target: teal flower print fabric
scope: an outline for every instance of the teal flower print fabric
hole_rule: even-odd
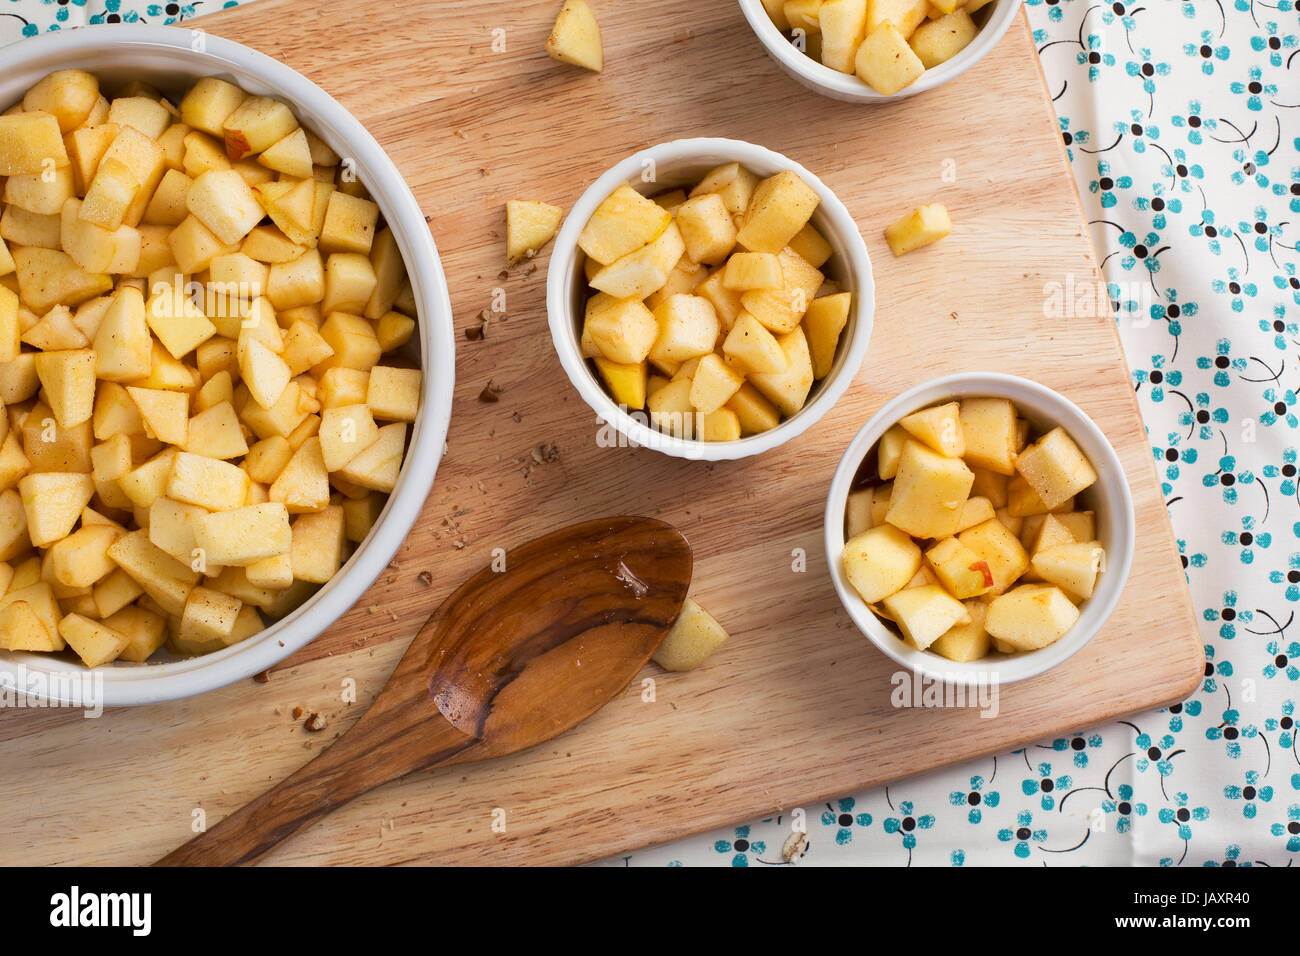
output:
[[[1026,0],[1026,8],[1067,153],[1117,311],[1117,321],[1208,657],[1204,679],[1192,698],[1176,706],[858,794],[844,796],[606,861],[607,865],[1014,865],[1285,866],[1300,854],[1300,757],[1297,750],[1296,701],[1300,696],[1300,398],[1300,9],[1295,0],[1192,3],[1185,0]],[[0,0],[0,43],[92,22],[176,23],[233,2],[155,3],[132,0]]]

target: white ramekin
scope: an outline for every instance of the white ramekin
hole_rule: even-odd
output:
[[[1021,0],[998,0],[976,14],[987,18],[973,41],[963,50],[946,62],[927,70],[913,83],[894,94],[886,96],[875,91],[855,75],[842,73],[824,65],[795,47],[773,22],[760,0],[738,0],[745,18],[769,55],[783,70],[803,86],[828,97],[846,102],[879,103],[901,100],[934,88],[966,71],[990,51],[1007,31],[1021,5]]]
[[[600,421],[612,425],[633,445],[650,447],[672,456],[695,460],[729,460],[760,454],[797,436],[822,417],[848,388],[861,365],[869,343],[874,311],[874,287],[870,260],[857,224],[843,204],[819,178],[801,165],[769,149],[742,141],[719,138],[692,138],[655,145],[630,156],[599,177],[574,204],[554,241],[547,278],[547,309],[552,338],[561,363],[573,384]],[[790,169],[817,193],[820,203],[810,222],[830,243],[834,254],[821,270],[853,294],[851,309],[830,374],[814,384],[805,407],[772,429],[731,442],[709,442],[668,436],[631,416],[616,405],[580,351],[581,323],[588,289],[583,270],[584,256],[577,247],[578,236],[599,204],[620,185],[627,184],[647,195],[697,183],[710,168],[737,161],[761,178]]]
[[[0,652],[0,682],[57,674],[75,679],[80,674],[100,685],[105,706],[144,704],[196,695],[257,674],[309,643],[354,605],[396,553],[420,513],[442,455],[450,417],[454,377],[454,336],[450,301],[438,254],[418,202],[385,152],[358,121],[334,99],[296,71],[248,47],[193,29],[136,25],[104,25],[50,33],[6,47],[0,82],[0,109],[16,101],[40,78],[57,69],[80,68],[111,79],[140,79],[175,93],[202,76],[220,76],[253,93],[279,97],[292,107],[301,122],[341,156],[352,160],[360,179],[379,206],[401,249],[419,308],[418,340],[423,378],[421,401],[399,480],[373,530],[337,575],[301,607],[254,637],[210,655],[155,664],[115,663],[88,671],[77,662],[43,654]],[[69,699],[55,689],[51,699]]]
[[[1077,652],[1101,629],[1119,601],[1129,574],[1134,550],[1135,521],[1128,483],[1118,457],[1100,429],[1077,406],[1052,389],[1023,378],[998,373],[963,373],[935,379],[912,388],[888,403],[865,424],[848,447],[832,479],[824,519],[824,540],[830,573],[839,598],[857,627],[884,653],[898,663],[929,678],[955,684],[1007,684],[1042,674]],[[910,648],[880,620],[850,584],[843,570],[844,530],[847,499],[861,463],[886,430],[908,414],[943,401],[978,396],[1010,398],[1038,432],[1060,425],[1067,431],[1094,466],[1099,480],[1079,497],[1097,516],[1097,538],[1106,550],[1106,563],[1093,596],[1081,604],[1078,621],[1064,637],[1043,649],[1008,655],[995,654],[974,662],[954,662],[933,653]]]

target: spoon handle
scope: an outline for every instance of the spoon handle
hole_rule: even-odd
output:
[[[338,740],[294,774],[155,863],[159,866],[231,866],[252,864],[280,843],[345,803],[381,785],[412,772],[445,763],[478,741],[460,732],[435,712],[431,719],[426,709],[404,708],[373,720],[369,713]]]

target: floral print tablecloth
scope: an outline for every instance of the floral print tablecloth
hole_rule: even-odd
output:
[[[1300,773],[1294,709],[1300,689],[1300,498],[1297,482],[1300,405],[1300,16],[1296,0],[1026,0],[1028,15],[1106,279],[1201,627],[1208,663],[1200,690],[1180,705],[935,773],[607,861],[612,865],[978,864],[1219,866],[1286,865],[1300,855]],[[0,44],[49,30],[103,22],[173,23],[235,2],[153,3],[134,0],[0,0]]]

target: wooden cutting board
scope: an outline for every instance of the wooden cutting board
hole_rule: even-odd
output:
[[[269,857],[271,863],[566,863],[591,859],[826,798],[1177,700],[1191,693],[1205,666],[1184,578],[1112,318],[1043,318],[1044,284],[1092,281],[1097,265],[1026,25],[1021,19],[988,58],[953,83],[898,106],[873,108],[832,102],[799,88],[769,61],[733,3],[660,0],[652,5],[593,0],[607,46],[604,76],[552,63],[541,48],[559,4],[466,0],[440,15],[436,4],[263,1],[199,21],[204,29],[251,45],[300,70],[349,107],[387,148],[427,213],[448,274],[458,330],[475,325],[500,288],[508,306],[478,342],[459,337],[456,400],[447,454],[419,523],[392,567],[352,612],[261,684],[251,680],[187,701],[108,713],[96,721],[57,711],[0,711],[0,863],[146,863],[184,841],[201,815],[214,822],[305,762],[363,711],[429,613],[459,582],[491,561],[492,552],[595,514],[643,513],[676,523],[696,550],[695,594],[733,634],[704,669],[675,676],[648,667],[655,699],[644,701],[639,684],[578,729],[541,748],[500,762],[415,775],[347,806]],[[529,197],[569,206],[598,174],[629,153],[658,141],[705,134],[746,139],[781,151],[818,173],[856,216],[874,259],[878,302],[872,346],[851,390],[817,426],[764,457],[723,464],[689,463],[644,450],[599,447],[596,419],[569,384],[551,348],[544,306],[546,254],[503,277],[504,201]],[[1060,390],[1091,414],[1118,449],[1133,488],[1139,539],[1126,596],[1105,631],[1059,669],[1003,691],[997,719],[981,719],[975,709],[892,709],[889,698],[895,666],[858,634],[832,592],[821,541],[824,494],[844,446],[870,414],[902,389],[942,373],[983,369],[1022,374]],[[945,201],[958,225],[950,239],[896,261],[881,240],[882,225],[921,202]],[[328,719],[324,732],[306,732],[294,709]],[[479,400],[489,380],[504,388],[495,404]],[[792,570],[798,548],[807,553],[806,571]]]

